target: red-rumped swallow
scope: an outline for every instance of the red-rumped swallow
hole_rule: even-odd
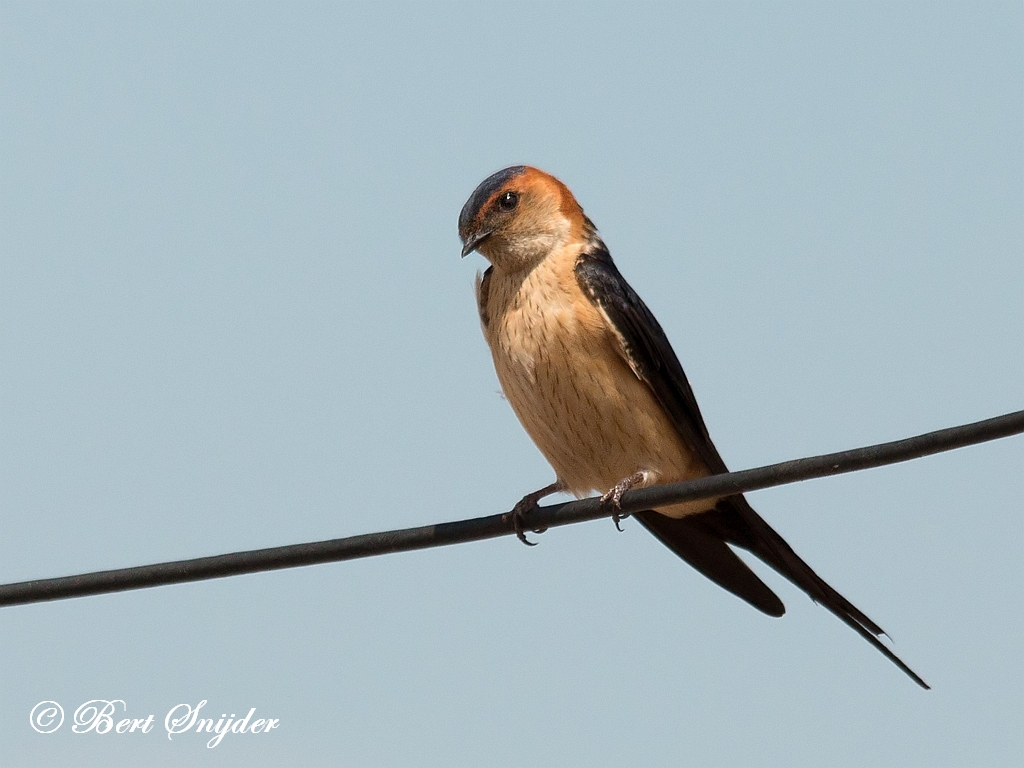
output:
[[[458,217],[463,257],[476,249],[491,263],[476,282],[476,294],[481,324],[503,392],[528,434],[555,470],[556,482],[524,497],[512,512],[521,539],[521,515],[545,496],[561,491],[582,497],[596,491],[616,510],[625,490],[727,472],[727,468],[710,437],[681,364],[655,317],[618,271],[603,241],[568,188],[553,176],[528,166],[513,166],[491,175],[476,188]],[[675,504],[634,514],[641,524],[700,573],[770,616],[781,617],[786,609],[775,593],[740,559],[731,546],[748,550],[834,613],[925,689],[928,685],[879,640],[882,629],[818,576],[739,494],[722,498]]]

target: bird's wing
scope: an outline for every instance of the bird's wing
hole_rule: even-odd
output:
[[[752,508],[741,495],[721,499],[713,510],[673,520],[650,510],[635,516],[668,547],[710,579],[769,615],[781,616],[785,610],[781,601],[745,564],[728,545],[734,545],[750,551],[848,624],[924,688],[928,685],[877,639],[884,632],[880,627],[819,577]],[[626,363],[648,385],[685,443],[713,474],[727,472],[726,465],[712,442],[683,369],[659,323],[641,299],[620,274],[603,243],[598,242],[578,258],[574,273],[583,291],[601,311]]]
[[[487,308],[490,287],[490,283],[493,267],[488,267],[481,276],[479,272],[476,278],[475,289],[481,325],[485,332],[489,325],[490,320]]]
[[[686,376],[661,326],[644,303],[619,272],[602,243],[579,257],[575,267],[575,273],[582,290],[599,308],[618,343],[619,351],[636,375],[649,386],[686,444],[713,474],[727,472],[726,466],[711,439]]]

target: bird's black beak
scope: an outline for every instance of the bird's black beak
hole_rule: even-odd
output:
[[[493,230],[486,230],[470,235],[465,241],[461,253],[463,258],[473,251],[488,237],[493,233]]]

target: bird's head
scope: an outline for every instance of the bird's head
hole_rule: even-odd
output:
[[[582,239],[591,225],[568,188],[553,176],[530,166],[512,166],[490,176],[479,185],[464,205],[459,218],[459,234],[463,243],[462,256],[478,249],[497,269],[511,271],[533,267],[553,250],[577,238]]]

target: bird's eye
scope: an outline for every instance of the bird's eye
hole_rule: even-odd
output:
[[[516,193],[511,191],[507,191],[498,198],[497,204],[500,209],[504,211],[511,211],[517,206],[519,199],[519,195]]]

